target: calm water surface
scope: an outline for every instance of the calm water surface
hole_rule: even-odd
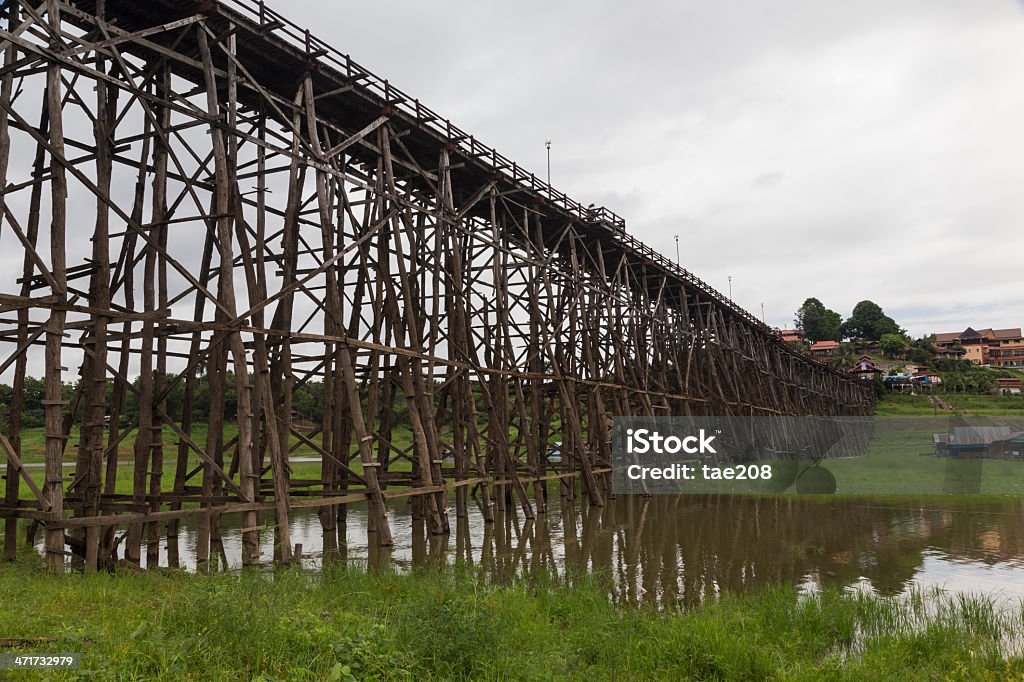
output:
[[[549,513],[530,522],[519,511],[497,515],[494,523],[486,524],[475,507],[464,520],[451,515],[452,531],[449,536],[430,536],[421,522],[413,522],[405,500],[388,505],[395,546],[381,550],[367,532],[365,506],[349,505],[348,520],[325,546],[338,548],[324,553],[325,537],[315,510],[293,510],[291,529],[293,542],[303,544],[302,564],[316,570],[326,561],[343,561],[403,571],[422,565],[472,564],[499,581],[540,570],[557,573],[585,571],[599,576],[617,602],[644,601],[693,605],[724,590],[739,591],[759,586],[789,584],[804,590],[835,586],[872,590],[885,595],[902,594],[916,587],[938,587],[954,592],[992,594],[997,600],[1017,603],[1024,598],[1024,500],[971,502],[964,499],[936,498],[895,502],[875,499],[714,496],[621,496],[602,509],[552,499]],[[224,517],[220,566],[231,570],[241,565],[241,540],[236,517]],[[191,569],[195,566],[195,524],[183,525],[179,536],[181,566]],[[261,532],[261,546],[266,563],[272,560],[273,530]],[[260,521],[270,527],[274,517],[269,513]],[[161,565],[167,564],[166,547],[162,548]]]

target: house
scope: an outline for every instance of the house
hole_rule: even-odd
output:
[[[952,434],[933,434],[933,443],[937,455],[957,458],[964,457],[978,457],[1016,459],[1024,459],[1024,431],[1011,432],[1009,427],[977,426],[973,427],[955,427]]]
[[[865,354],[858,359],[849,373],[860,379],[869,381],[873,380],[877,377],[881,377],[884,372],[882,368],[875,362],[871,356]]]
[[[940,333],[936,335],[935,344],[937,351],[937,357],[942,358],[957,354],[974,364],[1008,368],[1024,368],[1024,338],[1020,328],[993,329],[989,328],[978,330],[969,327],[961,332]]]
[[[897,390],[902,391],[909,388],[911,389],[914,387],[914,383],[910,375],[902,374],[894,374],[883,377],[883,380],[885,387],[891,390]]]
[[[810,354],[816,357],[825,358],[835,355],[839,348],[839,342],[835,341],[820,341],[811,345],[809,349]]]
[[[1024,459],[1024,431],[1011,434],[1006,438],[993,441],[990,447],[990,455],[996,457],[1000,457],[1008,459]]]
[[[869,353],[873,353],[878,354],[881,350],[881,345],[878,340],[864,339],[857,339],[852,342],[856,352],[864,354]]]
[[[782,329],[777,332],[783,341],[789,343],[803,343],[805,339],[801,331],[789,329]]]
[[[913,384],[928,387],[939,386],[942,382],[941,376],[935,372],[922,368],[920,368],[910,375],[910,379]]]
[[[932,348],[934,359],[939,360],[960,360],[967,352],[961,347],[957,345],[951,346],[941,346],[935,343]]]
[[[959,333],[953,332],[936,334],[935,345],[941,348],[960,348],[964,351],[963,358],[974,364],[983,364],[987,343],[985,334],[970,327]]]
[[[1022,390],[1022,380],[1017,378],[996,378],[997,386],[1000,393],[1021,394]]]
[[[1024,369],[1024,338],[1021,333],[1021,329],[994,330],[998,332],[1004,332],[989,342],[987,354],[987,364],[999,368]]]
[[[1012,435],[1009,427],[1001,426],[955,426],[952,434],[933,434],[933,439],[936,455],[957,458],[971,458],[1001,456],[1004,448],[1003,443],[1012,440],[1021,434]],[[1008,446],[1012,449],[1013,445]]]

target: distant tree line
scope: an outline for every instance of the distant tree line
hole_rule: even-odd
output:
[[[43,379],[26,377],[24,385],[22,423],[24,428],[43,427],[45,390]],[[310,382],[307,389],[293,391],[293,413],[296,419],[318,421],[323,418],[322,382]],[[205,376],[199,376],[193,396],[192,416],[195,422],[206,422],[210,412],[210,388]],[[176,421],[181,421],[185,396],[185,382],[178,382],[168,394],[164,406],[165,411]],[[138,419],[140,406],[136,392],[126,390],[124,404],[120,417],[122,425]],[[237,397],[233,377],[229,373],[224,404],[226,420],[234,421],[237,415]],[[13,396],[13,388],[6,384],[0,384],[0,411],[5,426]],[[62,389],[62,399],[68,403],[64,410],[66,414],[72,407],[76,390],[76,383],[64,382]],[[113,405],[114,393],[113,381],[106,384],[106,405]],[[132,385],[138,390],[140,383],[140,378],[136,378]]]
[[[865,300],[856,304],[849,318],[844,321],[839,313],[826,307],[819,299],[811,297],[807,299],[796,312],[795,319],[796,326],[811,343],[828,340],[841,341],[845,339],[879,341],[887,335],[902,336],[906,334],[893,319],[887,315],[879,305],[869,300]]]
[[[292,415],[295,420],[322,423],[324,412],[324,386],[322,381],[310,381],[292,390]],[[44,410],[45,388],[43,379],[26,376],[23,395],[22,427],[35,428],[44,426]],[[195,423],[207,423],[210,412],[210,387],[205,375],[199,375],[196,380],[192,401],[192,418]],[[140,406],[137,394],[141,380],[138,376],[133,382],[134,391],[125,390],[124,403],[118,421],[123,427],[138,419]],[[181,422],[185,399],[185,382],[181,381],[171,388],[162,408],[176,422]],[[404,393],[400,386],[393,385],[391,389],[394,397],[392,412],[392,424],[396,426],[408,425],[408,408]],[[237,416],[237,397],[233,372],[228,372],[224,406],[226,422],[234,422]],[[0,431],[6,432],[14,391],[10,385],[0,383]],[[68,404],[62,409],[66,416],[74,407],[77,385],[73,382],[65,382],[62,387],[62,399]],[[486,402],[479,385],[474,383],[473,389],[478,415],[486,414]],[[106,403],[108,416],[114,401],[114,381],[108,381],[106,385]],[[364,413],[367,408],[367,395],[363,390],[361,400]],[[440,404],[442,391],[434,391],[434,403]],[[85,408],[81,405],[78,414]],[[173,377],[168,376],[168,384]]]
[[[938,372],[942,378],[942,391],[950,393],[989,393],[998,389],[998,378],[1020,376],[1007,370],[978,366],[965,359],[935,359],[935,334],[914,339],[892,318],[885,314],[880,306],[869,300],[860,301],[854,308],[849,318],[844,320],[839,313],[824,306],[820,300],[812,297],[805,300],[795,315],[795,326],[810,343],[830,340],[840,342],[838,349],[830,356],[829,361],[835,367],[845,370],[853,367],[859,354],[873,347],[889,358],[903,360]]]
[[[913,340],[893,318],[885,314],[881,306],[870,300],[864,300],[856,304],[850,316],[845,321],[839,313],[826,307],[818,298],[807,298],[796,312],[794,321],[797,328],[809,343],[824,341],[851,342],[842,346],[837,354],[839,364],[851,364],[855,358],[845,358],[854,354],[854,346],[866,343],[876,344],[886,357],[904,359],[923,365],[933,360],[934,353],[933,349],[935,338],[933,334]]]

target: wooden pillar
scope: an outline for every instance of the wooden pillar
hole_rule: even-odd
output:
[[[104,438],[104,419],[106,415],[107,338],[109,318],[101,313],[92,315],[93,324],[90,334],[91,344],[86,344],[86,355],[83,360],[83,396],[86,406],[80,433],[80,449],[76,475],[82,500],[79,510],[80,516],[93,517],[100,515],[100,499],[103,456],[105,451]],[[110,194],[112,163],[112,142],[117,111],[118,88],[100,79],[96,86],[96,119],[94,123],[97,186],[102,193]],[[110,306],[109,206],[101,198],[96,199],[96,219],[93,237],[92,263],[95,268],[90,279],[90,304],[96,311],[106,311]],[[84,567],[87,572],[98,569],[100,531],[99,527],[91,526],[84,529],[85,550]],[[97,18],[103,19],[105,11],[105,0],[99,0],[96,8]],[[105,60],[98,56],[96,69],[104,71]]]
[[[16,359],[12,398],[8,415],[8,430],[12,447],[20,458],[21,452],[21,420],[24,401],[24,384],[26,364],[26,351],[22,351]],[[0,187],[7,187],[11,143],[8,116],[0,116]],[[19,498],[20,476],[13,460],[6,459],[4,503],[10,507],[16,506]],[[10,561],[15,560],[17,555],[17,517],[12,516],[4,519],[4,559]],[[28,296],[29,281],[34,267],[29,250],[34,247],[36,234],[30,232],[30,247],[25,250],[21,296]],[[28,340],[28,309],[18,308],[18,348],[24,348]],[[0,98],[9,102],[13,92],[13,70],[6,70],[0,85]],[[33,177],[38,180],[32,189],[33,196],[38,194],[42,147],[37,145],[36,161],[33,168]],[[17,48],[10,42],[5,49],[3,61],[5,68],[9,69],[17,57]],[[12,3],[8,8],[8,30],[12,30],[17,22],[20,14],[17,5]],[[0,193],[0,226],[4,221],[3,211],[7,209],[6,196]],[[41,130],[45,131],[48,124],[48,115],[44,106]]]
[[[236,191],[234,178],[237,172],[220,126],[210,125],[215,167],[214,215],[216,220],[218,245],[220,250],[219,298],[227,317],[232,318],[236,315],[234,283],[233,238],[234,216],[230,213],[234,205],[233,195]],[[248,362],[240,331],[229,331],[228,338],[232,358],[237,399],[236,423],[238,432],[237,445],[239,468],[239,486],[245,501],[254,501],[255,483],[252,470],[252,449],[253,445],[252,422],[252,392],[248,376]],[[215,120],[222,117],[217,81],[205,26],[200,24],[196,31],[203,64],[208,114]],[[259,557],[257,518],[256,511],[246,511],[242,513],[243,565],[257,564]],[[228,127],[233,123],[235,103],[229,93],[228,110]],[[285,562],[290,561],[290,547],[283,557]],[[233,42],[233,34],[229,39],[229,50]],[[230,89],[231,81],[230,75],[227,81]]]
[[[62,462],[65,440],[62,409],[65,404],[62,395],[62,344],[66,313],[64,307],[56,307],[51,310],[46,326],[44,419],[45,423],[45,475],[44,494],[50,509],[50,519],[53,524],[63,521],[63,497]],[[67,287],[65,241],[67,184],[63,160],[64,146],[62,106],[63,92],[60,63],[51,60],[47,68],[46,96],[49,115],[51,194],[50,257],[52,281],[52,293],[61,305],[67,302]],[[46,528],[45,543],[47,565],[52,572],[64,572],[64,530],[49,523]],[[61,25],[60,0],[47,0],[47,20],[55,35],[59,35]],[[52,39],[50,49],[59,50],[62,43],[57,39]]]

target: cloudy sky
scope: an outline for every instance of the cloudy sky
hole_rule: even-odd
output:
[[[1024,326],[1024,4],[1018,0],[921,0],[841,2],[837,0],[621,2],[418,2],[367,3],[302,0],[273,6],[493,147],[539,174],[545,173],[544,139],[552,139],[553,184],[584,202],[607,206],[626,218],[628,230],[672,258],[678,233],[683,265],[725,292],[731,275],[734,299],[757,315],[763,302],[768,323],[786,327],[803,299],[813,295],[846,316],[858,300],[873,299],[914,335],[973,327]]]

